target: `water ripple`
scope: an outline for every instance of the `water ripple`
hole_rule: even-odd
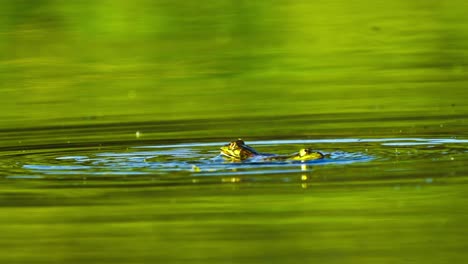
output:
[[[391,160],[397,157],[400,161],[405,154],[409,160],[419,157],[440,158],[448,154],[454,154],[466,153],[468,140],[464,140],[452,138],[440,139],[405,138],[374,138],[368,139],[347,138],[343,139],[321,139],[249,141],[248,145],[267,147],[277,150],[299,149],[300,147],[312,145],[327,156],[323,159],[304,162],[296,161],[274,161],[250,160],[242,162],[228,162],[219,155],[219,148],[227,142],[193,143],[162,145],[134,146],[124,150],[108,149],[84,155],[77,155],[72,151],[63,155],[54,156],[54,161],[48,159],[51,155],[35,157],[41,163],[36,163],[32,160],[25,163],[22,167],[25,171],[24,175],[34,174],[39,176],[44,175],[83,175],[88,176],[97,175],[160,175],[183,172],[195,176],[228,176],[251,175],[284,174],[300,174],[312,172],[314,168],[325,166],[347,166],[352,164]]]

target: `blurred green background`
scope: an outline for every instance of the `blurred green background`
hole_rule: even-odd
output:
[[[443,123],[452,123],[452,132],[465,132],[464,118],[467,114],[468,52],[468,3],[463,0],[437,1],[225,1],[152,1],[146,0],[124,1],[64,1],[57,0],[15,1],[1,0],[0,21],[0,127],[4,129],[110,124],[117,123],[176,121],[182,123],[200,123],[209,120],[222,120],[210,126],[216,129],[190,135],[203,138],[233,131],[231,136],[261,133],[265,135],[307,135],[306,131],[319,130],[335,119],[351,120],[351,125],[335,124],[331,130],[359,127],[352,122],[368,118],[372,120],[362,126],[374,129],[390,118],[390,127],[413,128],[417,125],[435,127],[431,132],[445,132],[438,127]],[[266,120],[287,120],[277,125],[266,124],[247,130],[240,127],[251,127]],[[303,116],[299,123],[283,126],[293,116]],[[220,127],[227,127],[227,131],[219,131]],[[237,122],[224,124],[227,119]],[[185,135],[172,135],[175,139]]]
[[[468,64],[468,0],[392,0],[388,1],[228,0],[183,1],[165,0],[0,0],[0,235],[0,263],[302,263],[463,263],[468,257],[467,168]],[[312,146],[320,151],[366,157],[364,162],[330,160],[307,169],[281,164],[257,164],[237,170],[210,158],[218,154],[218,147],[193,148],[201,142],[227,142],[240,136],[249,141],[256,139],[332,139]],[[148,155],[156,155],[170,172],[163,173],[156,164],[134,161],[139,146],[167,145],[161,151],[144,149]],[[206,162],[219,176],[203,176],[183,168]],[[297,145],[264,145],[261,150],[283,152],[301,147]],[[345,138],[378,138],[374,143],[341,141]],[[166,144],[193,142],[180,149]],[[395,141],[397,137],[417,137],[415,141]],[[421,138],[444,138],[440,140],[417,141]]]

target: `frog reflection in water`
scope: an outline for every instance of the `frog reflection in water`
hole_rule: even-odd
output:
[[[238,139],[238,140],[230,142],[230,143],[220,148],[221,150],[221,155],[227,159],[234,161],[242,161],[251,158],[259,158],[266,161],[302,161],[315,160],[324,158],[324,155],[322,153],[313,151],[309,148],[300,149],[299,152],[288,155],[279,155],[264,153],[260,153],[251,147],[245,144],[245,143],[242,139]]]

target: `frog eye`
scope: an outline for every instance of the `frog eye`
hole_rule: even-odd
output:
[[[305,149],[301,149],[299,152],[299,154],[301,157],[311,153],[311,150],[307,148]]]
[[[236,144],[241,145],[245,145],[245,142],[241,139],[240,138],[234,142],[236,142]]]

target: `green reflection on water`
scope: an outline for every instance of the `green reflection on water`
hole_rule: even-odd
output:
[[[433,113],[449,115],[466,115],[467,53],[468,36],[466,30],[468,23],[463,11],[468,10],[466,1],[447,1],[443,3],[409,3],[395,0],[383,6],[367,1],[348,3],[339,1],[310,3],[306,1],[250,2],[211,1],[202,3],[181,3],[162,1],[63,2],[49,1],[20,2],[4,2],[0,40],[4,52],[1,56],[0,73],[2,96],[1,127],[29,127],[48,125],[92,124],[160,120],[184,120],[234,117],[240,120],[248,116],[273,117],[279,115],[357,113],[363,114],[416,113],[420,116]]]
[[[164,188],[145,187],[132,188],[131,184],[120,187],[88,187],[84,184],[63,189],[58,185],[36,189],[16,183],[12,193],[2,191],[2,204],[7,206],[14,202],[17,206],[3,209],[9,212],[0,218],[3,237],[2,249],[2,260],[12,263],[36,262],[49,263],[115,262],[120,263],[158,261],[176,263],[186,261],[197,263],[239,262],[254,263],[297,263],[307,261],[323,261],[328,263],[397,262],[404,259],[416,262],[442,263],[446,261],[461,261],[464,257],[463,250],[467,245],[465,224],[468,216],[462,212],[467,200],[462,189],[454,189],[452,185],[440,184],[433,186],[424,183],[390,184],[369,184],[362,182],[356,185],[318,185],[305,189],[296,184],[267,185],[243,185],[235,184]]]
[[[175,172],[163,181],[155,177],[90,177],[86,174],[39,178],[37,174],[27,176],[22,165],[54,160],[67,145],[71,155],[87,155],[101,151],[101,147],[162,143],[227,141],[241,136],[247,139],[379,137],[467,137],[468,33],[467,2],[462,0],[436,1],[392,1],[384,3],[369,1],[206,1],[202,2],[152,1],[38,1],[0,1],[0,154],[2,158],[0,201],[0,263],[147,263],[151,262],[236,263],[303,263],[312,261],[334,263],[461,263],[466,257],[467,238],[466,151],[464,146],[459,147],[454,160],[437,149],[407,159],[391,158],[354,166],[324,166],[313,170],[311,180],[273,181],[256,183],[208,177],[194,181],[187,172]],[[338,149],[350,152],[362,151],[362,145],[355,148],[339,144]],[[281,180],[285,175],[270,175]]]

